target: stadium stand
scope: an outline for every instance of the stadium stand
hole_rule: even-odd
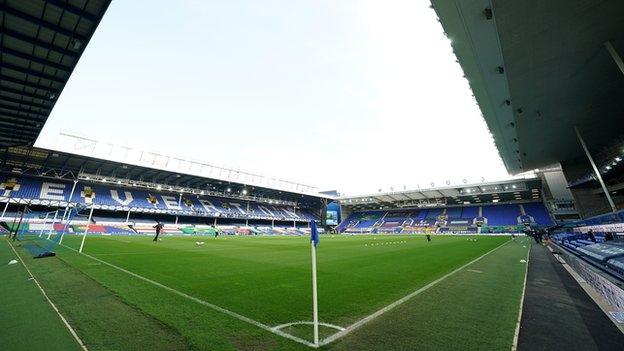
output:
[[[275,234],[304,235],[310,220],[318,220],[318,215],[313,209],[269,202],[254,201],[241,198],[202,195],[197,193],[168,191],[164,185],[153,189],[129,187],[111,183],[104,184],[81,180],[74,185],[73,180],[4,173],[0,175],[0,200],[5,210],[0,220],[0,234],[17,228],[22,209],[27,205],[29,209],[19,226],[20,233],[60,233],[65,230],[72,234],[87,233],[97,235],[122,235],[153,234],[156,220],[164,224],[163,234],[186,234],[213,235],[217,233],[242,235]],[[73,208],[78,206],[95,210],[90,222],[86,215],[76,216],[66,227],[62,220],[65,208]],[[50,210],[57,210],[55,216]]]
[[[371,233],[387,232],[402,233],[425,232],[456,233],[476,233],[478,229],[474,221],[482,209],[487,224],[488,232],[522,232],[525,224],[541,227],[552,226],[554,223],[547,210],[542,202],[526,202],[513,204],[498,204],[478,206],[462,206],[407,210],[403,209],[391,210],[361,211],[355,211],[335,229],[339,232],[362,233]],[[521,209],[522,205],[531,221],[527,223],[520,222]]]
[[[9,198],[15,201],[26,201],[36,205],[45,205],[67,203],[93,205],[94,209],[107,210],[128,211],[144,213],[161,213],[178,215],[231,218],[300,221],[308,221],[317,217],[307,209],[294,209],[282,205],[258,203],[236,199],[220,198],[195,194],[181,194],[156,190],[146,190],[126,188],[87,183],[80,183],[72,194],[72,183],[64,180],[26,177],[15,177],[11,175],[1,175],[0,180],[0,190],[4,190],[4,203]],[[12,184],[12,191],[5,187],[8,183]]]

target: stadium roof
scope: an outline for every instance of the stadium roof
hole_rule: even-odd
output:
[[[57,100],[111,1],[107,0],[6,0],[0,2],[0,147],[20,145],[33,145]]]
[[[202,191],[207,195],[238,198],[261,201],[273,200],[310,205],[319,205],[320,201],[330,197],[322,194],[304,194],[251,185],[239,182],[231,182],[179,172],[175,172],[123,163],[97,158],[51,150],[31,147],[11,147],[0,150],[0,171],[41,176],[75,179],[113,183],[118,182],[126,186],[145,187],[155,187],[162,184],[163,188],[171,187],[173,191],[181,191],[190,193]]]
[[[605,1],[565,0],[552,1],[482,0],[431,0],[463,69],[508,171],[516,173],[580,157],[584,154],[573,129],[577,126],[592,152],[608,147],[621,136],[624,124],[624,72],[619,69],[614,55],[624,56],[624,1]]]
[[[493,182],[487,182],[475,184],[467,184],[460,186],[452,186],[424,189],[389,192],[350,197],[342,197],[338,199],[341,205],[352,207],[356,209],[372,209],[381,206],[404,207],[428,207],[444,205],[451,205],[482,204],[512,201],[535,200],[541,199],[541,180],[537,178],[524,179],[520,178]]]

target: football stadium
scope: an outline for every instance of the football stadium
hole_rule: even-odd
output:
[[[37,142],[60,97],[66,106],[74,103],[68,91],[80,74],[79,61],[105,52],[91,49],[113,5],[110,0],[0,0],[0,350],[624,350],[624,11],[624,1],[430,0],[426,14],[446,36],[461,74],[452,79],[466,82],[507,175],[504,179],[461,179],[464,169],[455,169],[461,180],[391,188],[345,194],[338,183],[329,191],[312,184],[221,165],[190,156],[200,146],[189,146],[188,155],[170,156],[165,142],[158,151],[112,143],[73,131],[68,121],[51,146]],[[403,172],[423,154],[435,154],[440,165],[471,159],[475,169],[487,169],[488,163],[464,149],[473,136],[458,141],[446,135],[448,127],[411,131],[415,141],[423,134],[435,134],[440,144],[396,150],[388,134],[374,147],[405,156],[405,164],[374,157],[359,169],[361,175],[380,167],[388,174]],[[302,158],[293,168],[323,167],[324,162]],[[209,128],[211,133],[227,133],[210,127],[210,117],[186,128]],[[359,150],[336,150],[336,165]],[[261,134],[246,146],[250,149],[264,142]],[[418,172],[425,173],[437,164],[419,165]],[[345,167],[331,167],[325,174],[343,172]],[[451,154],[442,153],[441,144],[450,145]],[[297,132],[302,140],[310,139],[304,130]],[[122,104],[108,98],[106,105]]]

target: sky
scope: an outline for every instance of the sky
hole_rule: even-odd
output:
[[[36,146],[52,147],[60,130],[68,130],[93,138],[200,160],[317,186],[322,190],[334,189],[350,195],[439,186],[467,182],[494,181],[508,176],[461,69],[428,1],[420,0],[177,0],[113,1],[66,86],[40,136]]]

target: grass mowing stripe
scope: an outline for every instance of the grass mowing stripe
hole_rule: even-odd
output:
[[[430,289],[416,296],[401,306],[383,315],[344,337],[324,347],[327,350],[425,350],[509,350],[512,344],[525,270],[526,241],[516,239],[475,263],[471,268],[480,270],[484,274],[477,274],[463,270],[446,279]]]
[[[34,276],[26,265],[24,261],[19,254],[15,249],[9,239],[7,242],[21,263],[35,283],[41,292],[44,297],[69,331],[73,337],[83,350],[88,351],[88,349],[72,327],[61,313],[54,303],[50,299],[43,288],[38,281]]]
[[[78,250],[65,245],[61,245],[71,250],[110,267],[118,270],[168,291],[205,306],[255,326],[280,336],[310,347],[318,347],[314,344],[305,340],[289,334],[247,317],[197,298],[187,294],[140,275],[87,254],[78,252]]]
[[[528,242],[529,248],[527,252],[525,272],[522,293],[519,306],[519,310],[517,322],[515,330],[514,335],[513,343],[511,349],[513,351],[517,350],[520,329],[522,316],[523,306],[525,296],[528,274],[529,260],[531,248],[531,241]]]
[[[326,338],[319,342],[320,346],[326,345],[338,339],[359,328],[363,325],[404,303],[419,294],[427,290],[447,278],[467,267],[480,260],[484,257],[512,241],[509,240],[462,266],[433,281],[419,289],[394,302],[359,320],[337,333]]]
[[[291,322],[310,320],[309,244],[306,239],[286,237],[265,238],[237,237],[207,241],[205,246],[197,247],[195,237],[170,237],[156,244],[145,238],[94,237],[89,239],[86,254],[197,298],[242,314],[267,326],[277,326]],[[322,321],[336,325],[347,326],[484,254],[509,240],[503,237],[441,236],[428,243],[423,236],[402,236],[403,244],[367,246],[363,244],[391,242],[395,237],[341,237],[325,240],[319,255],[320,310]],[[60,258],[114,292],[127,303],[172,327],[200,349],[260,349],[299,350],[309,347],[210,308],[204,308],[196,302],[70,250],[78,247],[81,238],[69,236]],[[311,340],[311,327],[304,325],[285,327],[282,331],[305,340]],[[336,333],[336,329],[326,328],[321,330],[323,339]],[[518,313],[514,309],[513,324]],[[143,250],[147,255],[135,255]],[[402,311],[404,305],[392,311]],[[366,325],[376,324],[381,318]]]

